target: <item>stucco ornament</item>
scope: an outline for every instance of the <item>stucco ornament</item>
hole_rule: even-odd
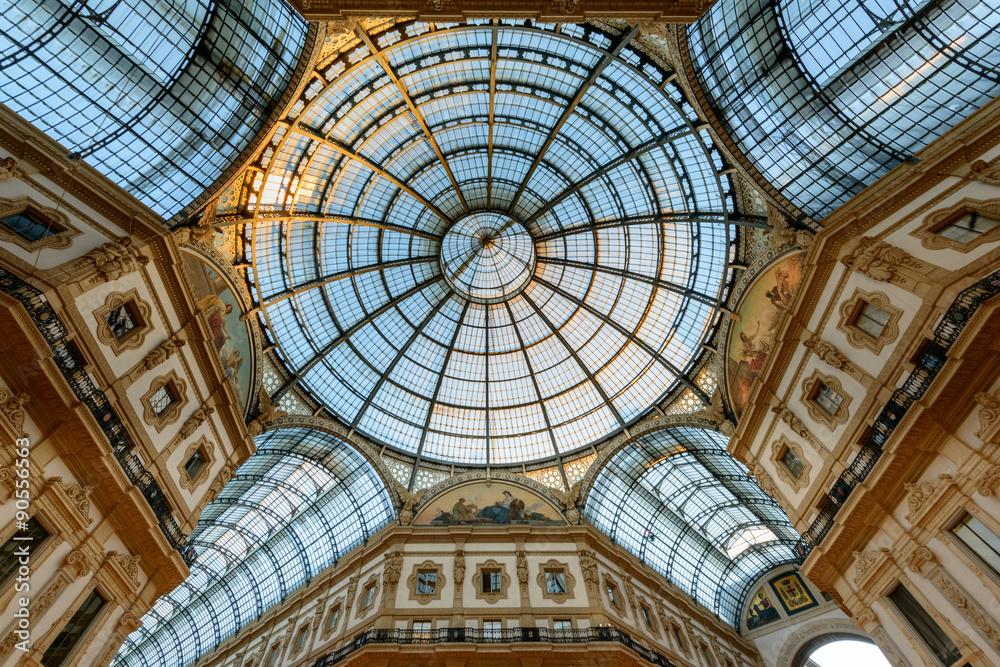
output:
[[[397,492],[403,504],[399,514],[399,518],[402,525],[408,525],[412,522],[414,515],[413,510],[427,492],[428,488],[423,488],[412,492],[399,482],[395,481]]]
[[[554,488],[550,489],[553,495],[557,497],[565,506],[565,514],[570,524],[578,524],[580,519],[580,514],[576,507],[576,502],[579,497],[583,482],[579,481],[575,483],[566,491]]]

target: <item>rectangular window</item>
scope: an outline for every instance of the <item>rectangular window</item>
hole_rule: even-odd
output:
[[[437,573],[436,569],[431,571],[418,571],[417,577],[416,594],[421,595],[428,595],[436,593],[436,583]]]
[[[414,640],[421,640],[425,641],[431,639],[431,621],[413,621],[412,626],[412,632]]]
[[[676,640],[678,646],[680,650],[686,650],[684,641],[678,627],[673,625],[672,631]]]
[[[1000,538],[978,519],[967,513],[964,518],[950,531],[991,569],[995,575],[1000,576]]]
[[[500,570],[482,570],[482,593],[494,594],[502,592],[501,574]]]
[[[617,591],[615,586],[608,584],[606,588],[609,600],[612,605],[618,606],[619,604],[617,596]]]
[[[803,463],[790,448],[785,447],[780,458],[781,462],[791,475],[793,479],[798,479],[803,469]]]
[[[652,629],[653,625],[649,611],[644,605],[641,609],[642,616],[644,621],[648,628]]]
[[[500,620],[483,620],[483,638],[487,640],[499,640],[502,636],[502,625]]]
[[[27,211],[0,218],[6,228],[30,242],[38,241],[55,235],[59,230],[53,228],[52,223]]]
[[[960,651],[951,639],[922,606],[903,585],[898,585],[888,596],[891,602],[906,619],[913,629],[924,641],[930,650],[943,665],[951,665],[961,657]]]
[[[715,663],[709,650],[703,643],[701,646],[701,651],[704,658],[705,662],[708,667],[715,667]]]
[[[363,608],[367,608],[373,604],[376,591],[376,589],[374,585],[366,587],[364,597]]]
[[[565,630],[568,631],[573,629],[572,622],[571,620],[553,620],[553,630],[557,631],[561,631]]]
[[[889,321],[890,317],[889,313],[874,305],[865,301],[861,301],[861,305],[851,325],[875,339],[879,338]]]
[[[107,602],[97,591],[92,591],[45,652],[40,661],[45,667],[60,667],[64,662],[84,635],[90,625]]]
[[[968,212],[953,220],[937,231],[940,236],[966,244],[974,241],[984,234],[996,228],[1000,223],[999,219],[973,212]]]
[[[301,627],[296,638],[295,647],[296,651],[300,650],[304,647],[308,631],[308,627]]]
[[[20,564],[19,560],[20,556],[15,553],[25,546],[30,556],[49,535],[48,531],[33,517],[27,520],[27,529],[18,531],[0,547],[0,587],[16,571]]]
[[[198,449],[185,464],[185,469],[189,478],[193,480],[206,463],[206,459],[202,450]]]
[[[279,647],[277,645],[272,647],[271,651],[268,655],[265,667],[275,667],[279,651]]]
[[[554,593],[559,594],[566,593],[565,576],[563,570],[545,570],[545,576],[546,588],[548,593]]]
[[[117,340],[122,340],[129,334],[140,326],[140,322],[135,313],[136,311],[130,301],[104,314],[105,318],[110,328],[112,333]]]
[[[832,389],[823,382],[818,382],[813,397],[813,401],[825,412],[831,416],[835,416],[843,399]]]
[[[339,605],[331,611],[328,617],[327,626],[326,628],[327,632],[333,631],[336,627],[338,622],[341,609]]]
[[[170,384],[166,384],[154,393],[149,400],[152,407],[157,416],[162,416],[170,406],[176,401],[176,397]]]

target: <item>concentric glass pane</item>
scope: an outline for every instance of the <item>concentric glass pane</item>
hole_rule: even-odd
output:
[[[262,323],[291,379],[275,395],[305,390],[344,424],[387,446],[420,457],[469,465],[508,465],[555,457],[608,437],[642,416],[662,396],[686,379],[717,316],[716,306],[727,272],[732,192],[720,158],[675,83],[623,35],[585,26],[534,25],[521,21],[437,26],[403,21],[379,34],[358,34],[356,45],[318,68],[337,73],[276,136],[259,189],[246,193],[252,204],[253,271],[247,276],[263,307]]]

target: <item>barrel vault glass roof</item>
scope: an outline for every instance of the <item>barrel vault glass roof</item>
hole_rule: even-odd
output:
[[[252,194],[255,219],[244,228],[254,253],[247,279],[287,380],[275,395],[304,390],[349,427],[410,456],[474,466],[510,465],[547,459],[573,452],[622,430],[681,382],[708,399],[688,378],[715,321],[733,243],[733,195],[722,161],[670,73],[633,44],[634,33],[586,26],[483,21],[456,25],[401,23],[372,36],[356,28],[353,45],[319,67],[308,104],[278,132],[260,164],[266,172]]]
[[[0,0],[0,101],[164,217],[170,217],[204,191],[248,145],[276,105],[295,68],[306,40],[307,24],[285,0],[185,0],[179,3],[150,0]]]
[[[395,515],[385,484],[372,467],[353,447],[326,433],[306,428],[288,428],[264,434],[256,439],[257,452],[239,468],[216,500],[205,509],[190,537],[198,556],[186,581],[169,594],[161,598],[142,619],[142,627],[127,638],[116,659],[115,667],[177,667],[190,664],[260,615],[392,520]]]
[[[724,620],[738,628],[740,610],[751,585],[771,568],[796,560],[792,548],[798,537],[780,506],[763,492],[745,468],[726,451],[728,439],[716,432],[697,428],[683,427],[660,431],[639,438],[637,444],[619,451],[598,474],[588,495],[584,518]]]

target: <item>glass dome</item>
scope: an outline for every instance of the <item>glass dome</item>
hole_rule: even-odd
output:
[[[733,240],[731,186],[721,159],[670,74],[632,42],[635,33],[584,25],[544,25],[521,21],[435,26],[405,21],[371,36],[357,28],[348,47],[319,65],[311,99],[288,125],[281,127],[261,163],[264,172],[250,196],[256,219],[246,232],[253,254],[248,279],[287,380],[274,396],[302,390],[339,420],[373,440],[416,457],[467,465],[511,465],[562,456],[613,435],[645,414],[657,400],[682,383],[707,400],[689,378],[717,316]]]

